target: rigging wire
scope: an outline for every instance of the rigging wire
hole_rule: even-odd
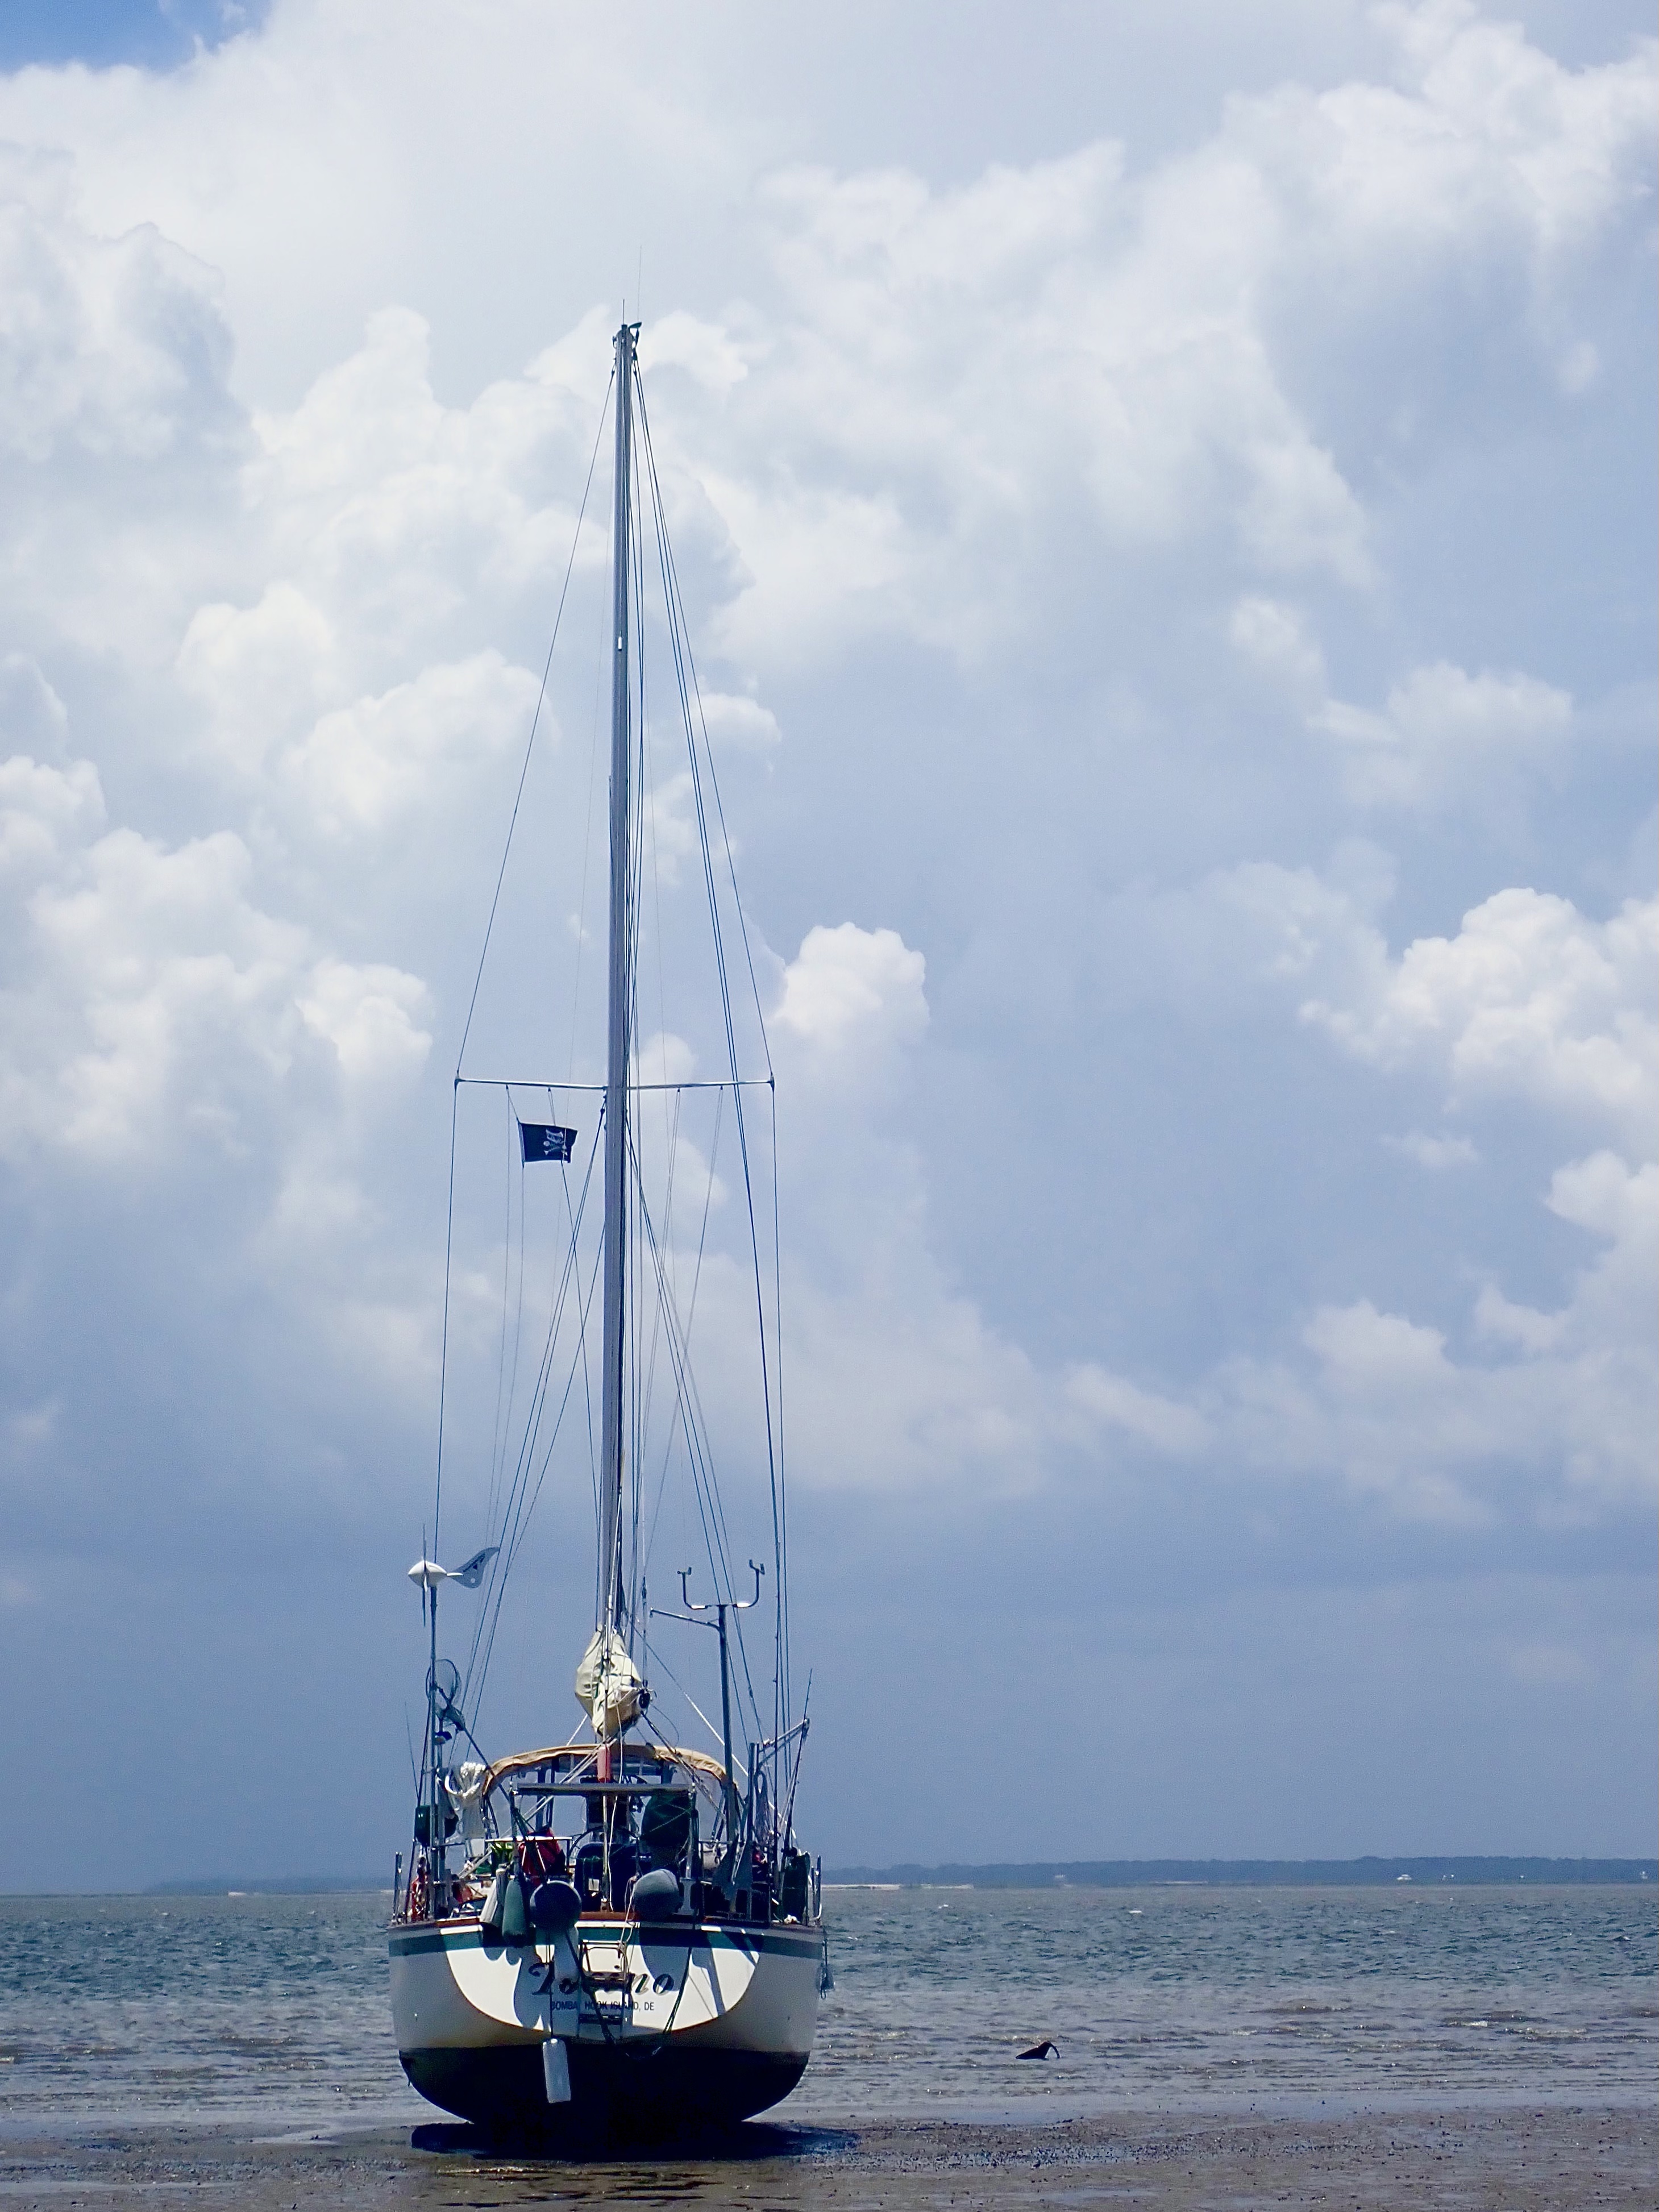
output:
[[[648,1245],[665,1324],[665,1338],[675,1370],[681,1416],[694,1474],[694,1488],[700,1499],[706,1494],[709,1510],[704,1519],[705,1537],[711,1542],[710,1567],[718,1585],[724,1583],[729,1602],[735,1594],[723,1502],[709,1457],[699,1394],[689,1363],[689,1354],[665,1271],[660,1249],[642,1188],[639,1202],[642,1234]],[[756,1724],[755,1737],[761,1735],[760,1717],[742,1633],[742,1613],[737,1612],[734,1625],[744,1680]]]
[[[640,436],[632,447],[636,492],[647,490],[702,862],[729,1081],[629,1085],[630,1093],[662,1089],[667,1175],[660,1231],[652,1211],[633,1127],[627,1132],[633,1220],[623,1219],[637,1283],[653,1277],[658,1297],[647,1336],[641,1300],[629,1302],[630,1396],[629,1627],[712,1735],[712,1725],[666,1667],[645,1632],[643,1579],[659,1524],[669,1468],[682,1438],[711,1575],[729,1603],[736,1595],[729,1528],[689,1350],[707,1248],[726,1090],[732,1089],[753,1281],[775,1571],[772,1742],[762,1745],[761,1716],[739,1611],[732,1621],[753,1741],[778,1760],[789,1714],[787,1514],[782,1492],[783,1391],[776,1092],[756,970],[672,550],[641,383],[635,368]],[[568,1235],[544,1347],[508,1478],[522,1332],[527,1231],[522,1158],[518,1169],[518,1297],[509,1377],[506,1346],[513,1221],[511,1172],[503,1257],[503,1297],[488,1519],[500,1513],[501,1540],[472,1640],[464,1696],[483,1698],[508,1577],[550,1465],[580,1366],[597,1519],[599,1481],[587,1334],[603,1250],[586,1269],[578,1257],[600,1139],[597,1131],[576,1204],[563,1178]],[[635,636],[640,641],[630,688],[637,698],[626,930],[631,1036],[639,1043],[640,942],[647,830],[661,1034],[667,1035],[660,843],[654,793],[648,810],[645,786],[650,704],[645,643],[645,497],[635,495],[628,512]],[[454,1252],[459,1091],[482,1080],[462,1073],[604,431],[615,392],[614,370],[603,407],[457,1057],[452,1098],[436,1488],[441,1503],[449,1320]],[[682,1322],[677,1290],[683,1261],[674,1234],[684,1091],[714,1089],[715,1119],[688,1304]],[[726,869],[766,1072],[764,1078],[742,1076],[722,905],[726,896],[712,849],[715,828],[726,848]],[[742,1092],[763,1082],[768,1089],[772,1198],[770,1285],[763,1284],[761,1221],[754,1186],[757,1159]],[[656,1385],[665,1355],[675,1395],[655,1498],[641,1545],[647,1443],[653,1432]],[[556,1347],[574,1298],[578,1341],[550,1419]],[[597,757],[597,695],[582,880],[585,912]],[[577,1009],[573,1006],[570,1072],[574,1074]],[[517,1117],[506,1086],[509,1125]]]
[[[505,1472],[507,1445],[511,1434],[522,1339],[526,1261],[526,1186],[521,1141],[518,1137],[518,1120],[510,1085],[502,1085],[507,1117],[507,1191],[503,1244],[502,1307],[489,1486],[484,1519],[486,1530],[495,1528],[500,1483]],[[518,1197],[517,1276],[516,1299],[510,1301],[509,1287],[514,1246],[514,1197]],[[514,1304],[510,1376],[506,1370],[509,1302]]]
[[[488,1675],[508,1576],[523,1542],[550,1466],[574,1387],[576,1358],[573,1359],[533,1488],[526,1494],[514,1522],[510,1542],[501,1547],[507,1563],[495,1589],[495,1600],[478,1672],[480,1701]],[[597,1259],[588,1278],[586,1297],[581,1301],[578,1328],[585,1334],[587,1315],[591,1309],[599,1272]]]
[[[557,1337],[578,1256],[578,1236],[573,1232],[556,1285],[547,1340],[539,1364],[512,1481],[502,1509],[500,1546],[489,1568],[485,1597],[479,1610],[468,1662],[464,1697],[470,1695],[483,1644],[486,1653],[478,1680],[480,1696],[507,1578],[522,1539],[526,1517],[524,1499],[544,1413]],[[577,1231],[592,1188],[599,1143],[597,1129],[584,1176],[580,1203],[575,1216]],[[586,1300],[579,1299],[583,1322],[592,1295],[591,1279]],[[574,1369],[561,1407],[560,1421],[574,1377]]]
[[[556,611],[554,625],[514,803],[501,860],[492,898],[457,1060],[458,1076],[475,1012],[532,753],[571,579],[594,471],[615,380],[614,370],[601,410],[569,556]]]
[[[614,368],[600,415],[535,707],[456,1060],[452,1101],[442,1323],[441,1332],[441,1366],[432,1550],[437,1552],[441,1505],[447,1366],[447,1347],[453,1245],[454,1185],[459,1092],[463,1062],[479,994],[515,830],[539,725],[594,472],[615,380]]]
[[[691,696],[695,694],[738,925],[769,1078],[772,1069],[750,947],[718,784],[671,547],[642,386],[635,372],[641,441],[652,487],[653,515],[672,648],[685,728],[730,1069],[735,1085],[738,1072],[738,1057],[701,772],[691,710]],[[787,1570],[781,1498],[781,1439],[775,1437],[772,1379],[746,1122],[740,1091],[733,1095],[752,1254],[773,1525],[776,1591],[775,1601],[774,1740],[781,1738],[787,1721],[783,1608]],[[775,1202],[777,1164],[775,1145],[772,1160]],[[739,1648],[744,1647],[738,1615]]]
[[[692,1712],[708,1731],[714,1744],[723,1749],[724,1741],[721,1731],[702,1711],[668,1665],[659,1646],[646,1636],[642,1639],[646,1654],[653,1670],[659,1669],[683,1698]],[[738,1764],[734,1754],[734,1765]]]
[[[688,1350],[696,1314],[714,1186],[724,1095],[717,1093],[714,1126],[710,1142],[702,1218],[685,1327],[685,1336]],[[646,1538],[646,1559],[647,1563],[653,1554],[674,1443],[674,1430],[671,1427],[650,1527]]]

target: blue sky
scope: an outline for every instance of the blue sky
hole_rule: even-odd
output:
[[[1656,1023],[1652,40],[1635,8],[1310,5],[980,10],[675,8],[278,1],[240,23],[155,10],[9,11],[0,46],[5,322],[0,328],[0,1641],[27,1767],[77,1747],[128,1808],[122,1846],[96,1832],[0,1870],[15,1886],[379,1866],[405,1825],[404,1719],[424,1664],[404,1574],[430,1507],[449,1071],[623,296],[642,293],[646,373],[779,1066],[798,1653],[817,1714],[801,1810],[831,1860],[1652,1849]],[[594,713],[591,659],[562,660],[483,1006],[480,1049],[571,1051]],[[503,1745],[574,1722],[589,1506],[580,1468],[550,1482],[484,1720]],[[484,1541],[502,1254],[493,1136],[461,1207],[453,1542]],[[655,820],[672,936],[684,802],[665,775]],[[717,1301],[706,1320],[711,1403],[734,1371]],[[571,635],[598,620],[599,542],[575,580]]]
[[[256,0],[236,5],[234,0],[9,0],[0,16],[0,67],[14,69],[33,63],[58,65],[77,61],[97,68],[127,63],[149,70],[167,69],[190,57],[198,42],[210,48],[262,21],[266,9]]]

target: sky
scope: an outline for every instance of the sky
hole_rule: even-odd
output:
[[[1638,6],[1178,0],[1109,9],[324,0],[9,7],[0,27],[0,1626],[15,1777],[95,1776],[93,1818],[6,1826],[0,1888],[129,1887],[173,1877],[379,1870],[404,1843],[425,1650],[408,1583],[433,1510],[451,1076],[623,305],[641,319],[646,388],[777,1068],[795,1661],[814,1718],[796,1820],[827,1863],[1654,1850],[1656,1384],[1655,42]],[[602,526],[586,532],[471,1051],[572,1066],[590,877]],[[482,1542],[504,1259],[499,1121],[463,1124],[444,1549]],[[565,1733],[590,1576],[586,1477],[544,1494],[480,1726],[499,1748]],[[670,925],[690,896],[684,794],[665,782],[653,823]],[[715,1277],[706,1330],[718,1410],[729,1315]],[[770,1540],[737,1471],[738,1550]]]

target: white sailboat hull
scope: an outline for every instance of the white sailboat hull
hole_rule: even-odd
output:
[[[391,1993],[399,2057],[413,2086],[434,2103],[474,2122],[565,2130],[638,2130],[743,2118],[786,2097],[805,2072],[815,2033],[823,1955],[822,1931],[811,1926],[747,1928],[692,1923],[580,1923],[572,1940],[514,1947],[485,1940],[476,1919],[396,1926],[390,1938]],[[555,2037],[562,2044],[566,2069],[544,2065],[544,2047]],[[569,2099],[550,2102],[549,2081],[561,2090],[568,2079]]]

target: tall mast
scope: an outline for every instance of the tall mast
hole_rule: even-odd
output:
[[[607,1061],[605,1118],[605,1172],[602,1431],[597,1626],[601,1632],[619,1626],[623,1609],[620,1554],[624,1470],[624,1304],[627,1237],[627,1103],[631,1044],[633,941],[630,775],[629,582],[632,400],[636,325],[624,325],[616,332],[616,422],[613,533],[613,669],[609,827],[610,875]]]

